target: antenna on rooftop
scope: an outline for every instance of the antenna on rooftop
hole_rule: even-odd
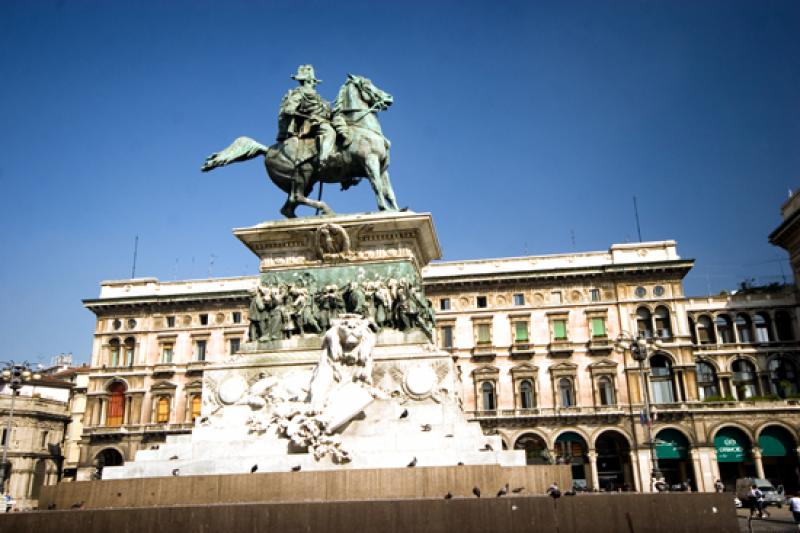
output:
[[[135,278],[135,273],[137,257],[138,247],[138,235],[136,235],[135,238],[134,251],[133,255],[132,268],[131,279]]]
[[[633,199],[634,211],[637,230],[638,238],[639,242],[642,242],[642,238],[638,211],[637,200],[636,196],[634,194]]]

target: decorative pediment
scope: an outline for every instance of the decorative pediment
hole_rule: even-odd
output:
[[[602,359],[602,360],[591,363],[588,367],[591,373],[616,373],[618,363],[614,361],[607,359]]]
[[[150,390],[173,390],[177,388],[176,384],[172,382],[164,380],[157,383],[152,386]]]
[[[480,376],[499,375],[499,370],[495,367],[487,366],[483,366],[477,368],[472,371],[472,376]]]
[[[202,379],[198,379],[193,381],[186,384],[184,388],[187,389],[202,389]]]
[[[539,368],[537,366],[526,364],[519,364],[511,369],[512,376],[517,377],[529,377],[538,375]]]
[[[568,375],[569,376],[574,376],[577,372],[578,365],[568,362],[563,362],[552,366],[548,369],[553,377]]]

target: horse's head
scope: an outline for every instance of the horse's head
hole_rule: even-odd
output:
[[[367,108],[373,108],[377,110],[385,110],[394,103],[392,95],[378,88],[366,77],[349,74],[347,80],[342,88],[335,104],[336,107],[349,110],[360,109],[364,106]],[[361,102],[362,106],[357,105]]]

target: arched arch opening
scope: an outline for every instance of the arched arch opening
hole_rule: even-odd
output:
[[[798,394],[798,379],[796,367],[791,361],[784,357],[774,357],[768,364],[770,387],[772,393],[777,395],[782,398],[786,398]]]
[[[650,369],[652,396],[652,400],[654,404],[674,403],[676,398],[674,376],[671,360],[664,353],[657,353],[650,357]]]
[[[97,479],[102,479],[102,472],[105,467],[110,466],[120,466],[124,464],[124,458],[120,452],[113,448],[107,448],[99,452],[95,458],[96,476]]]
[[[648,338],[652,338],[653,334],[653,329],[652,314],[648,308],[642,306],[637,309],[636,314],[637,330],[639,335]]]
[[[543,438],[538,435],[531,433],[526,433],[518,438],[514,445],[514,450],[525,450],[526,462],[527,465],[538,465],[551,464],[550,455],[548,451],[547,446]]]
[[[493,382],[486,381],[481,384],[482,406],[483,410],[493,411],[496,410],[496,405],[495,388]]]
[[[754,364],[745,359],[738,359],[733,362],[731,367],[733,374],[733,382],[735,395],[737,400],[743,400],[757,395],[757,377]]]
[[[716,451],[716,457],[719,468],[720,478],[727,490],[735,490],[736,479],[744,477],[756,477],[755,466],[752,457],[752,442],[745,432],[736,427],[726,426],[718,430],[714,437],[714,444]]]
[[[571,465],[573,482],[573,486],[580,489],[589,489],[587,479],[589,479],[587,450],[588,448],[585,439],[578,433],[571,431],[566,431],[557,437],[555,443],[555,455],[557,464],[567,464]]]
[[[635,486],[630,459],[630,446],[628,441],[620,432],[608,430],[600,434],[595,441],[595,448],[597,455],[597,467],[600,489],[610,491],[622,490],[626,491],[631,490]]]
[[[32,477],[30,497],[32,499],[38,500],[40,496],[42,486],[46,485],[47,477],[47,459],[39,459],[35,464]]]
[[[128,367],[133,366],[134,362],[135,348],[135,339],[131,337],[125,338],[124,347],[124,351],[123,366]]]
[[[709,363],[705,361],[697,361],[695,369],[699,400],[704,401],[713,398],[719,398],[721,397],[718,377],[715,368]]]
[[[779,310],[775,312],[775,323],[778,339],[778,340],[782,341],[795,340],[795,334],[791,316],[786,310]]]
[[[756,342],[761,343],[768,343],[774,341],[772,330],[772,325],[771,320],[768,314],[764,312],[759,312],[754,315],[753,321],[755,329],[755,334]]]
[[[711,319],[708,316],[704,315],[698,318],[696,326],[697,328],[697,338],[700,344],[716,344],[716,337]]]
[[[715,319],[715,323],[720,344],[731,344],[735,342],[735,338],[731,318],[726,314],[720,314]]]
[[[758,445],[761,451],[763,468],[765,477],[776,487],[782,485],[787,493],[795,493],[800,487],[800,479],[798,479],[798,460],[796,452],[797,446],[797,439],[785,428],[776,424],[763,428],[758,437]]]
[[[735,326],[738,337],[740,343],[753,343],[753,338],[752,325],[749,315],[742,313],[736,314]]]
[[[120,342],[118,338],[114,338],[109,341],[109,358],[108,362],[109,366],[114,367],[119,366],[120,350]]]
[[[670,312],[668,308],[664,306],[657,306],[654,313],[655,328],[657,336],[661,338],[668,339],[672,337],[672,330],[671,325]]]
[[[525,379],[520,382],[519,389],[520,409],[529,409],[533,408],[535,404],[534,399],[534,390],[532,382],[528,379]]]
[[[123,382],[115,381],[109,385],[107,389],[109,396],[106,423],[107,426],[118,426],[122,425],[124,418],[125,398],[126,386]]]
[[[673,428],[665,428],[655,434],[655,454],[657,459],[658,467],[662,474],[666,483],[672,488],[679,489],[688,485],[696,490],[695,480],[697,479],[692,465],[690,451],[690,442],[682,432]]]

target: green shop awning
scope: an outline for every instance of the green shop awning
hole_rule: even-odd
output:
[[[661,431],[655,436],[655,451],[657,459],[686,459],[688,456],[689,443],[685,436],[677,430],[668,428]]]
[[[568,431],[561,434],[556,438],[556,442],[577,442],[581,444],[585,444],[585,440],[578,434],[574,432]]]
[[[745,434],[740,430],[733,428],[722,428],[716,435],[714,439],[714,444],[716,449],[718,462],[743,462],[746,457],[746,453],[750,448],[749,440]]]
[[[789,455],[794,446],[793,439],[785,429],[777,427],[767,427],[761,433],[758,439],[758,443],[763,457],[781,457]]]

